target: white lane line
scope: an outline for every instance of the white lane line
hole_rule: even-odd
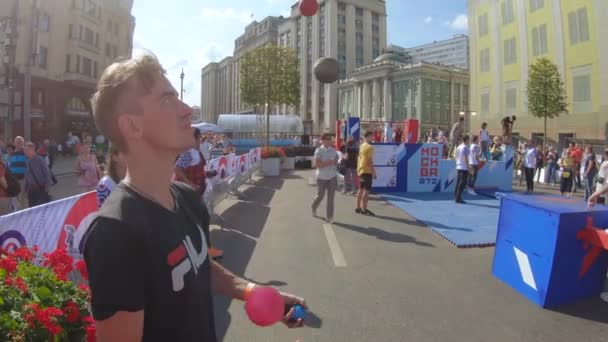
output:
[[[346,263],[345,258],[335,235],[335,233],[331,224],[323,224],[325,235],[328,242],[334,263],[336,267],[347,267]]]

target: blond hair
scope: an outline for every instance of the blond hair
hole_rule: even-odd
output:
[[[160,64],[157,58],[151,53],[146,53],[130,59],[117,61],[105,69],[98,82],[96,93],[91,97],[91,104],[95,123],[100,132],[109,139],[118,150],[127,151],[126,143],[118,128],[118,120],[119,114],[127,112],[133,114],[141,114],[141,109],[136,98],[147,94],[154,85],[156,77],[165,75],[165,71]]]

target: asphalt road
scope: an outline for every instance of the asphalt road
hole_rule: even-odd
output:
[[[458,249],[415,222],[399,210],[380,200],[373,201],[369,207],[379,215],[375,218],[355,215],[352,196],[337,195],[336,221],[332,226],[312,216],[309,210],[314,188],[307,183],[312,171],[299,171],[280,178],[262,178],[255,186],[242,188],[247,196],[247,201],[226,200],[219,208],[231,229],[212,231],[213,243],[226,250],[223,264],[237,273],[260,283],[273,285],[306,298],[312,312],[308,327],[291,331],[280,324],[269,328],[255,327],[246,317],[242,302],[217,298],[215,306],[218,332],[224,341],[379,341],[606,341],[608,337],[608,304],[595,299],[554,310],[540,309],[490,274],[494,248]]]

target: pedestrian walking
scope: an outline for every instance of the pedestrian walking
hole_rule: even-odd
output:
[[[470,149],[468,145],[469,143],[469,137],[466,135],[462,137],[462,143],[457,147],[455,151],[457,174],[457,182],[455,192],[455,203],[465,204],[467,203],[462,199],[462,194],[465,189],[467,185],[469,173],[469,165]]]
[[[356,143],[353,137],[349,137],[345,145],[343,146],[345,155],[344,156],[344,194],[350,193],[355,195],[357,191],[356,180],[357,174],[356,174],[358,155],[358,148]]]
[[[534,190],[534,174],[536,169],[537,157],[537,150],[530,141],[525,144],[525,149],[523,159],[524,172],[526,183],[527,189],[526,194],[532,194]]]
[[[75,169],[78,177],[78,184],[81,188],[83,192],[86,192],[95,190],[100,179],[101,171],[98,165],[96,156],[91,153],[89,144],[82,144],[80,148],[80,155],[77,157]]]
[[[479,131],[479,138],[481,146],[481,150],[482,158],[486,160],[491,160],[490,147],[490,146],[492,142],[490,138],[490,136],[487,130],[487,123],[483,122]]]
[[[25,182],[25,191],[27,195],[28,202],[30,207],[34,207],[51,201],[50,190],[52,183],[50,171],[46,162],[42,157],[37,154],[35,145],[32,141],[25,144],[24,152],[28,159],[24,178]]]
[[[593,194],[594,190],[595,177],[598,172],[598,167],[595,155],[591,146],[587,146],[585,150],[585,158],[583,162],[584,175],[585,185],[585,201],[587,201],[589,197]]]
[[[7,176],[10,170],[5,162],[0,157],[0,216],[7,214],[12,212],[12,203],[11,198],[8,193],[9,185],[8,186]]]
[[[25,175],[27,168],[27,156],[25,155],[24,148],[25,141],[23,137],[17,136],[14,140],[15,150],[10,154],[9,163],[9,167],[12,174],[19,182],[21,190],[18,196],[13,201],[13,205],[16,210],[21,210],[28,207],[27,196],[27,192],[25,189]]]
[[[91,305],[98,341],[217,341],[212,292],[243,301],[257,285],[240,278],[208,257],[209,215],[197,192],[183,183],[171,181],[176,159],[180,153],[192,147],[191,108],[179,100],[177,92],[171,85],[157,59],[150,54],[140,54],[138,57],[114,63],[103,72],[92,100],[93,115],[98,128],[126,158],[127,175],[105,202],[90,226],[84,249],[91,291]],[[293,305],[300,304],[306,307],[304,300],[291,294],[280,293],[288,311],[282,320],[291,327],[302,326],[302,320],[289,322],[294,313]]]
[[[470,146],[469,163],[468,188],[468,193],[472,195],[477,195],[474,189],[477,177],[478,169],[481,153],[481,149],[478,143],[480,137],[476,136],[473,136],[472,143]]]
[[[369,195],[372,189],[373,181],[376,177],[376,173],[373,160],[374,154],[374,147],[370,144],[373,140],[373,132],[367,131],[364,135],[364,143],[360,145],[357,166],[357,174],[360,180],[359,189],[357,193],[357,199],[355,212],[358,213],[371,216],[376,216],[373,212],[368,209]]]
[[[326,218],[329,223],[333,223],[334,215],[334,208],[335,192],[337,188],[337,174],[338,154],[332,145],[331,137],[332,136],[326,133],[322,135],[321,140],[322,145],[316,149],[314,155],[316,168],[317,188],[317,192],[312,204],[312,212],[313,216],[317,217],[317,209],[323,199],[327,194],[326,203]]]

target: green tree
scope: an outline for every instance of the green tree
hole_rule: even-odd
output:
[[[556,64],[546,58],[539,58],[529,69],[529,77],[526,90],[528,101],[528,109],[529,113],[538,118],[544,118],[544,134],[543,147],[546,147],[547,137],[547,119],[551,119],[557,117],[562,113],[567,114],[568,103],[563,81]]]
[[[258,48],[246,54],[241,62],[240,73],[240,83],[241,101],[249,105],[256,106],[268,106],[285,104],[294,106],[299,104],[300,100],[300,84],[299,61],[294,49],[284,47],[267,45]],[[266,126],[267,144],[269,144],[269,124],[270,120],[269,115],[269,109],[266,110]]]

